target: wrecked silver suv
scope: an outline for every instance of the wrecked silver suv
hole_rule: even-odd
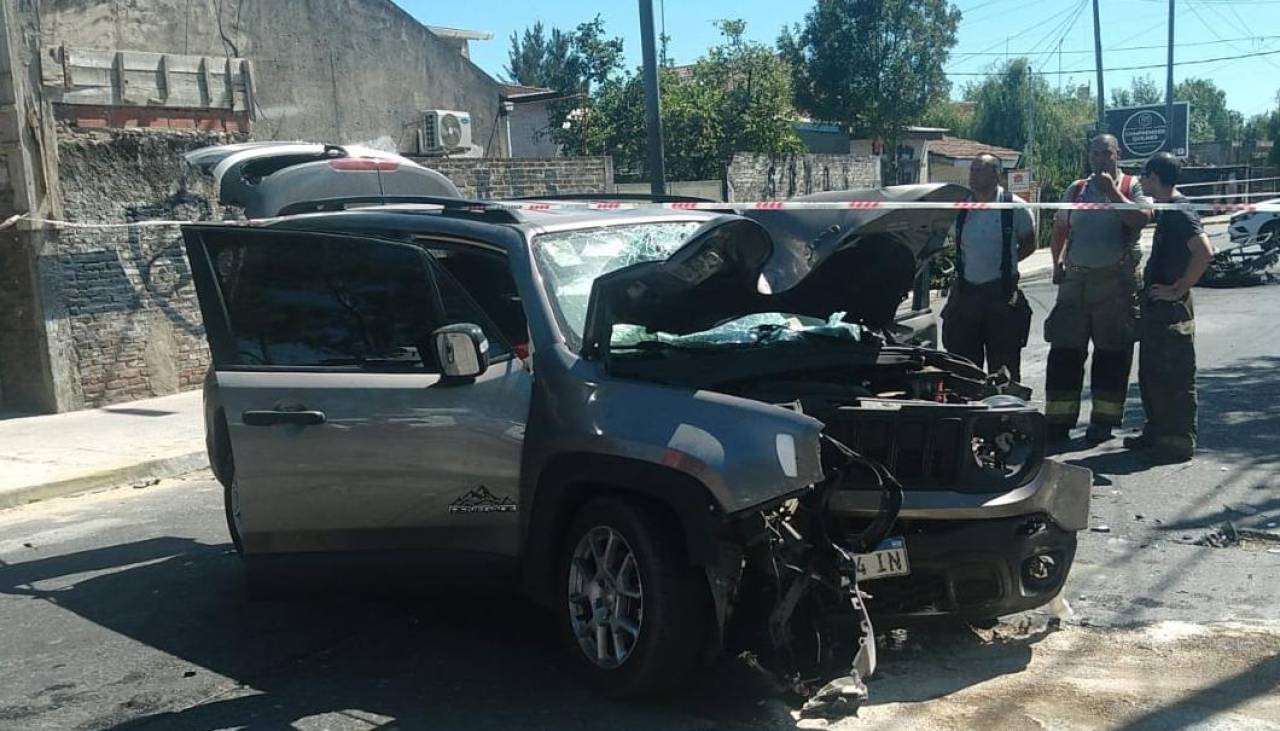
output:
[[[752,216],[652,209],[517,211],[498,204],[424,197],[414,202],[351,208],[334,198],[289,202],[289,214],[257,225],[190,225],[184,231],[214,363],[205,390],[210,461],[225,488],[228,525],[252,576],[293,560],[310,559],[339,574],[335,558],[425,562],[440,572],[467,578],[519,575],[530,594],[555,610],[569,653],[591,683],[612,695],[637,695],[675,687],[697,663],[728,649],[793,689],[846,674],[833,690],[839,703],[855,703],[874,664],[872,614],[994,616],[1045,604],[1061,590],[1088,512],[1089,473],[1044,458],[1042,416],[1019,398],[1020,388],[939,351],[895,344],[885,333],[924,256],[940,244],[950,221],[946,211],[759,211]],[[849,194],[870,199],[959,201],[963,189],[926,184]],[[335,175],[384,175],[394,164],[334,166]]]

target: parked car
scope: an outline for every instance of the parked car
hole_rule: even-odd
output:
[[[759,647],[766,663],[808,656],[867,676],[875,667],[869,609],[898,617],[949,615],[983,619],[1044,605],[1061,591],[1089,513],[1090,473],[1045,457],[1043,416],[1016,395],[1026,391],[941,351],[896,343],[887,333],[924,257],[941,245],[951,221],[949,212],[841,210],[726,213],[655,209],[526,211],[488,202],[431,197],[378,206],[356,195],[355,206],[276,199],[265,225],[191,224],[183,229],[214,363],[204,388],[210,462],[224,487],[227,526],[251,573],[301,557],[415,558],[456,576],[518,576],[529,595],[554,609],[569,653],[591,684],[613,695],[630,696],[671,688],[721,648]],[[914,185],[842,194],[847,199],[957,201],[966,191],[952,185]]]

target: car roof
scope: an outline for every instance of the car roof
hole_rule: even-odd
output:
[[[429,204],[404,204],[372,205],[341,210],[286,215],[262,222],[265,229],[390,237],[419,234],[428,234],[513,241],[511,234],[518,232],[522,241],[525,235],[599,227],[661,222],[703,222],[724,214],[715,212],[644,207],[602,210],[573,206],[541,210],[533,210],[502,207],[500,201],[470,201],[458,199],[455,205]],[[242,222],[211,222],[189,225],[201,229],[240,227]]]

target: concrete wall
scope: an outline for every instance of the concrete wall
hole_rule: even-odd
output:
[[[421,110],[437,108],[471,112],[474,143],[496,152],[507,149],[502,125],[495,125],[501,87],[485,73],[389,0],[132,0],[126,3],[97,0],[43,0],[39,3],[45,58],[58,45],[86,49],[246,57],[254,63],[256,105],[253,131],[255,139],[294,139],[367,144],[385,149],[413,150],[415,142],[413,129]]]
[[[782,199],[823,191],[873,188],[880,186],[880,160],[873,156],[808,154],[777,158],[751,153],[736,153],[727,170],[729,201],[744,201]]]
[[[669,195],[690,196],[716,201],[723,201],[723,180],[700,180],[698,181],[667,181],[666,190]],[[647,183],[619,183],[614,186],[616,193],[641,194],[648,195],[651,191],[651,184]]]
[[[512,145],[511,156],[517,158],[549,158],[561,156],[560,149],[549,136],[548,115],[551,102],[543,101],[515,103],[510,122]]]
[[[209,361],[201,318],[180,233],[176,227],[63,230],[48,231],[38,262],[59,410],[94,407],[198,387]],[[184,151],[227,140],[209,132],[114,131],[65,133],[59,139],[60,182],[65,218],[76,222],[114,223],[152,219],[220,219],[224,217],[209,181],[190,172],[180,158]]]
[[[575,193],[600,193],[612,191],[614,182],[611,157],[564,157],[547,159],[415,158],[422,164],[437,170],[451,179],[465,197],[480,198],[508,198]]]

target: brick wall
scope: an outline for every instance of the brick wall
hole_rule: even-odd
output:
[[[488,199],[493,198],[508,198],[571,193],[601,193],[613,190],[613,171],[611,157],[568,157],[543,159],[499,158],[494,159],[472,158],[415,158],[419,163],[439,171],[453,181],[465,197]]]
[[[736,153],[726,172],[730,201],[775,200],[831,190],[844,190],[880,187],[880,162],[878,157],[834,154],[805,154],[776,158],[756,153]]]
[[[91,407],[180,391],[198,386],[209,361],[198,305],[179,231],[176,227],[157,228],[65,229],[50,233],[40,261],[46,306],[46,318],[54,319],[59,348],[53,348],[55,368],[70,393],[60,395],[61,408]],[[64,128],[59,134],[60,182],[65,217],[72,222],[121,222],[154,219],[223,219],[208,181],[187,170],[181,156],[185,151],[227,140],[215,133],[144,130],[70,131]]]

